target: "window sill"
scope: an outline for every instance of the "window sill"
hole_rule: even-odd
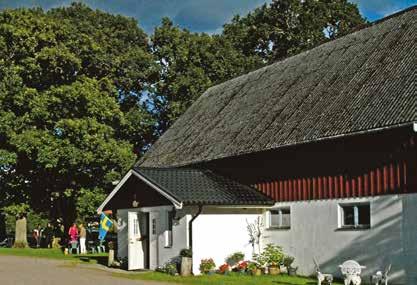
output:
[[[269,227],[265,229],[268,231],[274,231],[278,230],[279,232],[279,230],[286,231],[291,229],[291,227]]]
[[[365,231],[370,229],[372,228],[368,225],[365,225],[361,226],[344,226],[336,229],[335,231]]]

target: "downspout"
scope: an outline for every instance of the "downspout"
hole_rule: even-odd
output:
[[[189,248],[192,248],[193,234],[192,235],[193,229],[193,223],[196,218],[200,215],[203,209],[203,205],[198,205],[198,210],[197,212],[192,218],[189,222]]]

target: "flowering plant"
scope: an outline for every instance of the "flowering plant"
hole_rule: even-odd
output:
[[[240,262],[239,262],[237,266],[237,270],[241,271],[245,271],[247,269],[249,262],[247,261],[242,261]]]
[[[207,273],[214,269],[216,266],[212,258],[208,258],[210,259],[202,259],[200,265],[199,269],[201,273]]]
[[[230,271],[230,266],[226,263],[222,265],[219,267],[219,272],[220,274],[224,274],[229,271]]]

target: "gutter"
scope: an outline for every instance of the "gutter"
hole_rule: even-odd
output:
[[[203,205],[198,205],[198,211],[192,218],[189,222],[189,248],[192,248],[193,234],[192,235],[193,229],[193,223],[196,218],[200,215],[203,209]]]

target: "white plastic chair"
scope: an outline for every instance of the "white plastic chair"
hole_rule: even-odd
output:
[[[386,267],[384,272],[380,271],[377,271],[371,278],[371,283],[377,285],[388,285],[389,275],[389,273],[391,269],[391,264],[390,264]]]

